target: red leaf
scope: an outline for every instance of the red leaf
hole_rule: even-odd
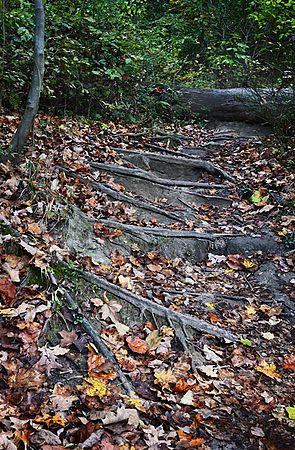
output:
[[[16,292],[16,288],[15,286],[8,277],[4,276],[0,278],[0,295],[5,305],[12,306],[14,303]]]

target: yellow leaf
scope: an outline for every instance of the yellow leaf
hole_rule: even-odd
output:
[[[284,236],[288,234],[288,230],[285,228],[284,228],[276,234],[280,235],[278,236]]]
[[[127,399],[128,403],[135,407],[138,410],[144,412],[146,412],[146,410],[141,400],[142,399],[137,398],[127,397]]]
[[[245,259],[244,259],[243,263],[244,267],[248,269],[253,269],[251,268],[255,267],[255,265],[252,261]]]
[[[90,384],[90,386],[86,386],[85,393],[89,396],[97,396],[101,398],[108,396],[111,392],[106,383],[98,379],[90,378],[85,378],[85,381]]]
[[[11,308],[6,308],[1,305],[0,306],[0,315],[11,315],[15,314],[16,310],[17,309]]]
[[[260,372],[269,377],[273,379],[279,379],[280,377],[280,376],[276,371],[276,365],[272,363],[268,364],[267,362],[263,360],[256,368],[256,371]]]
[[[177,379],[176,376],[172,373],[171,369],[169,369],[166,371],[164,370],[160,372],[156,372],[154,375],[157,383],[161,385],[163,388],[170,389],[170,384],[172,383],[176,383]]]
[[[48,414],[44,414],[43,416],[35,419],[34,421],[38,423],[44,423],[48,426],[58,426],[56,425],[64,426],[65,424],[65,422],[63,418],[62,417]]]
[[[215,309],[215,305],[212,303],[205,303],[205,307],[206,306],[211,309]]]
[[[247,316],[254,316],[256,313],[256,309],[252,306],[247,306],[246,308],[246,312]]]

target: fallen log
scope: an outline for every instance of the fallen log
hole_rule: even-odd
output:
[[[200,115],[201,117],[209,119],[216,119],[226,121],[240,121],[256,123],[267,121],[270,115],[274,117],[281,115],[283,110],[295,111],[294,92],[291,88],[277,91],[273,89],[261,89],[255,90],[243,88],[225,89],[202,89],[179,87],[174,89],[179,96],[181,102],[188,107],[191,111]]]

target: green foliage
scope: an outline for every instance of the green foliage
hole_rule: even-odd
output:
[[[151,95],[154,84],[186,84],[204,87],[222,87],[257,84],[264,86],[271,82],[278,86],[291,86],[294,81],[294,3],[290,0],[182,0],[97,0],[55,1],[45,0],[46,24],[46,68],[41,108],[57,113],[74,113],[98,119],[107,118],[132,121],[154,121],[156,116],[163,121],[181,119],[186,116],[175,98],[157,98]],[[19,109],[25,101],[31,75],[34,26],[32,2],[11,0],[6,6],[2,31],[2,48],[0,53],[2,105],[14,109]]]

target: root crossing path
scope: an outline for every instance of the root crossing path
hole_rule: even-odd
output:
[[[246,450],[292,448],[287,429],[291,425],[285,409],[289,404],[289,372],[283,373],[284,356],[291,354],[289,336],[294,317],[292,290],[295,275],[292,271],[292,250],[284,245],[275,219],[279,213],[287,224],[290,219],[284,203],[284,195],[274,188],[277,174],[262,162],[265,143],[261,142],[262,128],[232,124],[216,123],[213,129],[198,141],[193,128],[187,128],[180,134],[169,132],[153,133],[114,133],[82,153],[78,146],[62,150],[55,167],[58,181],[66,190],[70,203],[64,224],[56,230],[56,236],[76,257],[72,270],[76,281],[52,275],[52,280],[65,304],[73,321],[96,347],[93,351],[103,355],[102,369],[94,368],[100,373],[109,374],[109,364],[117,374],[117,379],[104,377],[129,397],[134,421],[123,414],[121,420],[114,404],[106,402],[104,406],[110,413],[107,417],[93,419],[108,436],[109,442],[136,442],[130,448],[180,449],[189,448]],[[69,365],[73,372],[77,371],[77,355]],[[93,444],[101,445],[97,430]],[[68,273],[67,263],[63,269]]]

